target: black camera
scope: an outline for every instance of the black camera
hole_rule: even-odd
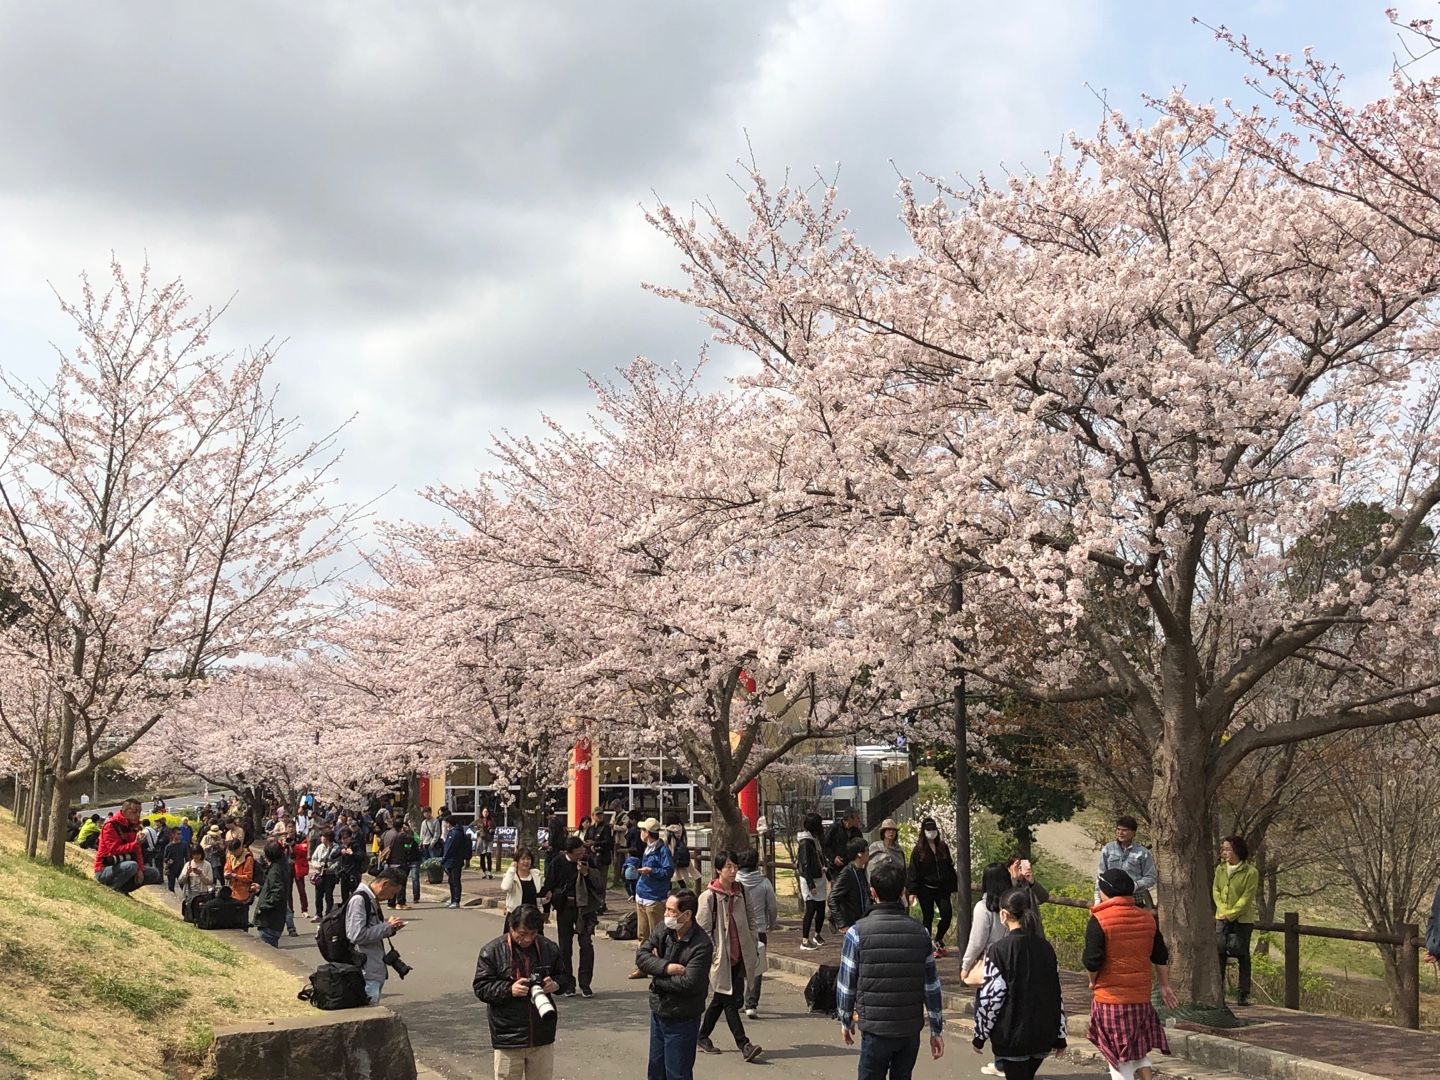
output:
[[[394,970],[402,982],[414,967],[404,962],[397,950],[392,947],[385,952],[383,959],[384,964]]]

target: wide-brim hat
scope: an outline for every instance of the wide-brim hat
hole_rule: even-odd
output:
[[[898,823],[892,818],[886,818],[881,822],[880,831],[882,832],[888,829],[893,829],[899,831]]]

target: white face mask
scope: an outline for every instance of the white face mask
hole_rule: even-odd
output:
[[[665,915],[664,918],[664,923],[667,929],[672,930],[678,930],[680,927],[680,920],[678,916]]]
[[[938,838],[938,831],[932,830],[925,830],[925,836],[932,841]]]

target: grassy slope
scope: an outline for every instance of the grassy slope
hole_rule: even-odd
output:
[[[71,847],[62,871],[23,858],[23,835],[8,816],[0,815],[0,1079],[54,1077],[152,1078],[193,1075],[202,1066],[212,1039],[212,1024],[298,1013],[307,1008],[296,1001],[297,980],[209,934],[193,929],[141,890],[133,900],[98,886],[88,876],[93,854]]]

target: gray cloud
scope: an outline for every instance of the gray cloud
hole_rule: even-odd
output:
[[[1226,62],[1181,11],[1137,14],[1112,0],[970,6],[935,0],[889,5],[847,0],[681,4],[659,0],[624,5],[346,2],[56,6],[0,0],[0,219],[8,249],[0,268],[0,364],[23,373],[48,369],[47,338],[65,339],[44,282],[72,291],[77,270],[101,271],[111,249],[132,265],[148,254],[159,275],[181,274],[203,300],[238,299],[221,330],[233,344],[288,337],[276,369],[286,402],[318,431],[355,412],[342,476],[351,497],[472,476],[496,427],[535,430],[540,409],[574,418],[588,399],[580,370],[603,373],[641,352],[660,359],[691,358],[707,336],[696,315],[641,292],[641,280],[677,281],[678,256],[645,226],[636,204],[712,197],[728,210],[739,202],[727,179],[750,141],[767,172],[841,169],[842,192],[857,228],[879,247],[904,243],[895,215],[896,168],[911,174],[1038,164],[1069,127],[1091,128],[1100,110],[1082,82],[1110,87],[1119,106]],[[1266,10],[1219,1],[1215,21],[1247,22],[1290,49],[1300,0],[1274,0]],[[1335,39],[1373,54],[1384,20],[1370,18],[1365,39],[1334,9]],[[384,509],[413,510],[413,498],[397,494]]]

